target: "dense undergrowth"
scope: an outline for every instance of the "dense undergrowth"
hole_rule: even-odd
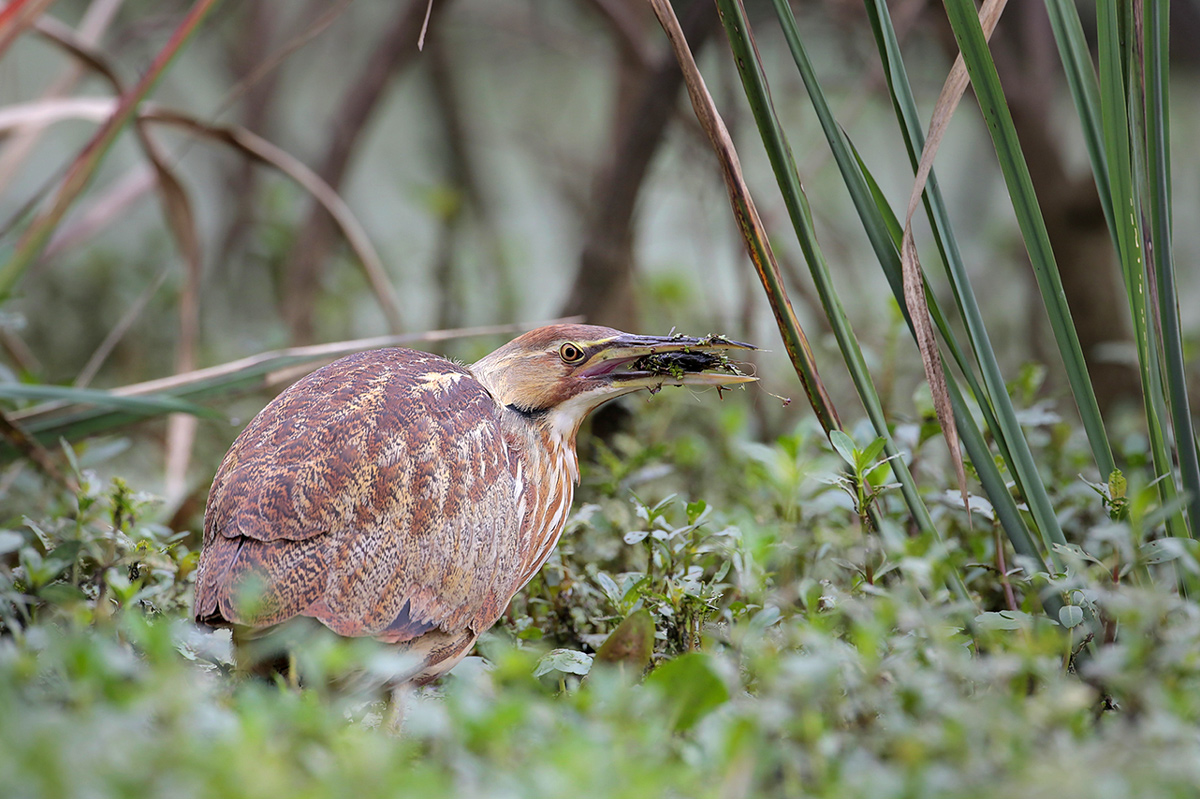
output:
[[[658,402],[635,415],[633,429],[588,446],[575,515],[557,552],[471,658],[438,685],[405,698],[399,735],[388,729],[393,711],[361,682],[329,682],[352,664],[374,675],[386,673],[392,656],[369,644],[314,638],[297,663],[307,688],[238,677],[231,668],[227,636],[199,631],[187,621],[197,534],[158,526],[153,499],[84,470],[80,492],[40,519],[6,509],[0,546],[0,795],[15,797],[120,796],[870,796],[1187,796],[1200,780],[1200,611],[1177,590],[1198,570],[1191,552],[1149,544],[1158,524],[1137,468],[1137,438],[1127,446],[1129,489],[1108,506],[1077,474],[1081,445],[1046,413],[1030,432],[1072,546],[1062,551],[1062,574],[1031,575],[1008,553],[983,501],[975,507],[971,527],[951,491],[933,505],[944,544],[916,533],[883,468],[868,469],[879,528],[856,504],[864,486],[846,485],[842,456],[808,423],[768,445],[747,442],[745,403],[732,402],[701,418],[687,404]],[[895,432],[914,446],[914,464],[928,486],[953,484],[914,425]],[[1041,591],[1056,591],[1068,605],[1058,620],[1046,618],[1036,597]],[[962,575],[972,603],[959,602],[947,585],[951,574]],[[630,617],[620,648],[604,641]],[[646,617],[653,623],[653,652],[643,649]]]

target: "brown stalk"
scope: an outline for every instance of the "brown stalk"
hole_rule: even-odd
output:
[[[79,487],[74,478],[61,472],[48,451],[41,443],[24,431],[22,427],[0,409],[0,436],[6,439],[44,474],[73,493],[77,492]]]
[[[35,122],[21,127],[11,134],[0,154],[0,194],[20,168],[26,164],[46,125]],[[84,14],[77,34],[80,41],[93,45],[97,44],[124,0],[93,0]],[[60,98],[68,94],[85,72],[79,64],[72,64],[58,75],[42,95],[42,99]]]
[[[961,53],[956,58],[936,103],[907,208],[901,247],[902,270],[905,302],[914,326],[926,378],[929,384],[936,413],[947,443],[969,521],[971,516],[964,464],[957,429],[933,324],[926,302],[923,276],[912,230],[912,218],[919,205],[938,149],[947,129],[950,120],[970,82]],[[1008,0],[985,0],[979,14],[985,38],[989,38]]]
[[[841,429],[840,421],[817,371],[811,348],[800,326],[784,287],[778,264],[768,241],[768,237],[744,179],[736,150],[695,62],[669,0],[649,0],[671,44],[682,71],[695,113],[719,161],[735,218],[752,262],[766,291],[786,348],[815,413],[826,431]]]
[[[255,367],[274,363],[289,364],[305,361],[312,363],[335,359],[344,355],[365,350],[387,347],[429,344],[467,337],[501,335],[523,332],[535,327],[552,324],[571,324],[583,321],[580,317],[564,317],[533,324],[507,324],[391,335],[296,347],[262,353],[215,366],[199,368],[193,371],[111,389],[112,395],[133,397],[157,394],[161,392],[184,394],[188,390],[210,381],[234,377]],[[13,413],[9,417],[19,424],[57,414],[74,405],[66,401],[54,400]],[[253,388],[271,384],[273,375],[280,374],[280,369],[265,374]]]

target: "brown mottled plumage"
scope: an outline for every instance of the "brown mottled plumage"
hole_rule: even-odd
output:
[[[690,384],[723,386],[751,380],[735,372],[701,372],[725,361],[697,353],[750,346],[717,338],[643,337],[595,326],[560,325],[531,330],[468,368],[431,354],[404,349],[387,349],[350,355],[307,376],[279,395],[241,432],[218,470],[210,493],[196,586],[195,615],[198,622],[254,633],[299,616],[312,617],[342,636],[370,636],[419,656],[422,664],[407,678],[429,680],[456,664],[548,557],[567,520],[577,475],[575,436],[585,415],[604,401],[641,388]]]

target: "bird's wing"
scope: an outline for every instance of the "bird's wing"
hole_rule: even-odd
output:
[[[497,403],[466,369],[429,354],[397,349],[352,355],[313,373],[280,395],[241,433],[216,475],[205,519],[204,545],[197,577],[196,616],[201,621],[263,627],[300,615],[314,616],[339,634],[403,642],[434,628],[483,631],[502,613],[516,587],[521,547],[516,498],[515,457],[504,440]]]

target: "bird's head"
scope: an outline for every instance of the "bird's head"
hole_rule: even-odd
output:
[[[520,413],[541,418],[570,441],[589,412],[610,399],[645,388],[653,392],[665,385],[687,385],[722,387],[751,382],[757,378],[742,374],[723,356],[726,349],[750,350],[755,347],[716,336],[697,338],[674,335],[661,337],[633,335],[605,327],[585,325],[553,325],[532,330],[489,354],[471,367],[472,372],[500,403]]]

